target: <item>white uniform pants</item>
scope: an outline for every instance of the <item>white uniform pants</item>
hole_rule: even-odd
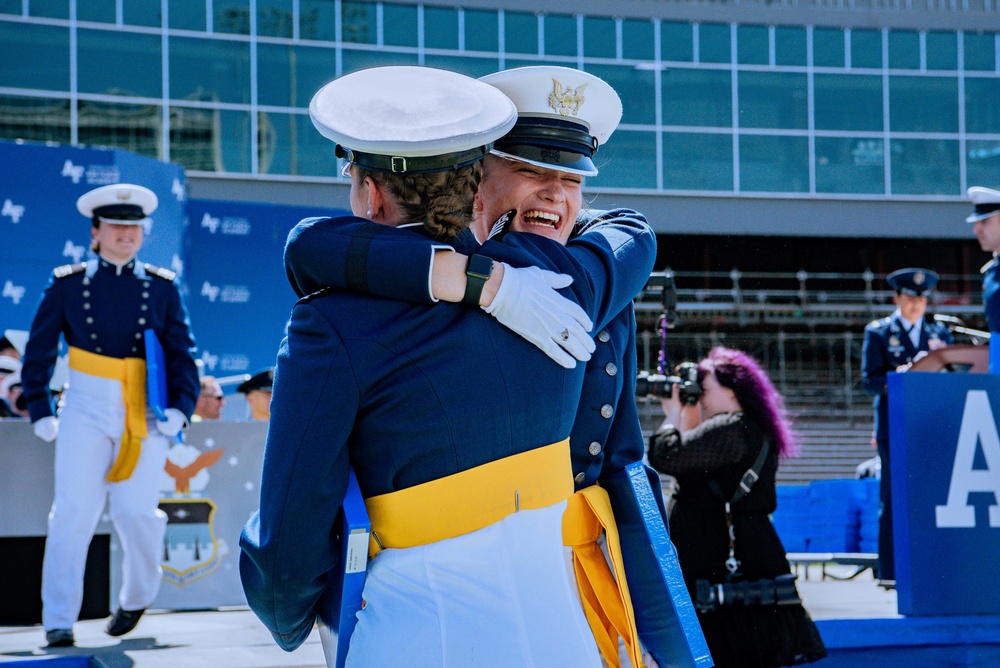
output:
[[[123,548],[123,573],[119,604],[123,609],[134,610],[149,607],[156,598],[161,580],[160,559],[167,517],[158,507],[162,478],[169,441],[155,429],[155,420],[148,420],[149,437],[142,442],[141,455],[130,479],[110,484],[106,477],[117,455],[124,424],[124,407],[120,382],[93,377],[71,370],[55,448],[55,495],[49,518],[42,581],[43,620],[44,629],[71,628],[78,618],[82,602],[84,573],[88,548],[107,498],[110,505],[110,516]]]

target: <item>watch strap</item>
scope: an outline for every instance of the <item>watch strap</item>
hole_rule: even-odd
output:
[[[470,257],[466,273],[467,281],[462,303],[471,305],[478,306],[480,298],[484,285],[492,273],[494,262],[491,258],[481,255],[475,254]]]

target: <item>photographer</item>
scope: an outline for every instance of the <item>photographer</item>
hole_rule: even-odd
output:
[[[689,383],[674,383],[670,397],[661,399],[666,418],[650,439],[649,462],[659,471],[676,477],[680,487],[670,521],[671,537],[676,546],[685,581],[698,610],[699,619],[716,667],[791,665],[815,661],[827,655],[819,633],[799,599],[782,544],[768,517],[776,508],[775,478],[779,456],[788,456],[795,448],[794,437],[785,418],[782,400],[760,365],[741,351],[716,347],[698,365],[699,394]],[[688,429],[681,422],[682,396],[700,406],[702,422]]]

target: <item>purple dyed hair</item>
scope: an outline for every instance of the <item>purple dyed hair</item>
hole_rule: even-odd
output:
[[[706,358],[699,363],[699,370],[702,377],[711,371],[722,386],[732,389],[745,414],[760,424],[781,457],[795,457],[799,451],[798,439],[789,423],[782,398],[769,379],[765,371],[752,357],[741,351],[723,347],[714,347]]]

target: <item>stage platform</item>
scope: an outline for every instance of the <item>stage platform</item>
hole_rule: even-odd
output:
[[[150,611],[133,633],[123,639],[110,638],[103,633],[104,619],[79,622],[76,627],[77,648],[43,650],[44,636],[41,626],[0,626],[0,664],[23,664],[40,668],[260,668],[323,668],[324,662],[318,632],[314,632],[302,647],[290,654],[279,649],[251,612],[242,607],[207,611]],[[941,666],[1000,667],[1000,617],[937,617],[905,618],[896,613],[896,593],[879,588],[868,570],[846,580],[856,569],[850,566],[827,565],[825,579],[819,566],[811,566],[808,573],[800,572],[799,587],[803,600],[819,627],[831,656],[813,665],[829,668],[896,668],[936,668]]]

